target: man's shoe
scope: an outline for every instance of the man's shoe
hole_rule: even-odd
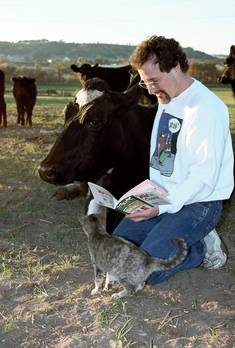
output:
[[[204,238],[205,244],[206,242],[207,251],[206,253],[202,264],[204,268],[209,269],[217,269],[223,267],[225,264],[227,259],[227,255],[222,251],[221,246],[221,241],[215,229],[214,229]]]

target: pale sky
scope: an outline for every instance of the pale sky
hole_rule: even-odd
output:
[[[0,41],[18,42],[20,40],[33,40],[46,39],[50,41],[57,41],[62,40],[66,42],[85,43],[129,44],[136,45],[151,35],[162,35],[168,38],[174,38],[179,41],[182,47],[189,47],[210,54],[221,54],[228,55],[232,44],[235,44],[235,0],[98,0],[76,0],[41,0],[37,1],[27,0],[0,0],[1,9],[0,30]]]

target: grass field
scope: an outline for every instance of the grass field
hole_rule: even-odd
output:
[[[45,106],[55,108],[58,112],[58,116],[61,115],[61,112],[68,101],[72,100],[79,88],[78,86],[74,85],[66,86],[68,85],[58,85],[55,84],[51,85],[37,85],[37,89],[53,89],[57,91],[58,95],[56,96],[38,95],[37,100],[36,108],[35,109],[36,113],[39,113],[40,107]],[[210,87],[210,90],[214,92],[227,106],[229,111],[230,119],[230,127],[232,135],[233,141],[235,141],[235,99],[233,96],[232,91],[230,86],[226,87]],[[5,97],[8,109],[11,111],[15,109],[15,101],[12,94],[6,94]],[[60,96],[66,93],[70,93],[71,97],[66,97]],[[12,84],[6,84],[6,88],[10,89],[12,86]]]
[[[60,97],[66,94],[66,93],[71,95],[72,97],[75,96],[76,91],[81,88],[81,85],[79,83],[76,85],[67,85],[49,84],[37,84],[37,88],[40,93],[38,94],[41,95],[45,95],[46,97],[47,93],[46,92],[42,93],[41,91],[51,89],[49,90],[54,90],[59,94],[55,96],[55,98]],[[6,91],[7,91],[6,95],[11,95],[9,91],[11,91],[13,87],[13,84],[11,83],[6,83],[5,86]]]
[[[214,88],[210,88],[227,106],[229,111],[230,119],[230,129],[232,134],[233,142],[235,141],[235,99],[232,93],[232,91],[230,87],[212,87]]]

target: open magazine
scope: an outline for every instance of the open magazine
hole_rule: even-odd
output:
[[[148,209],[156,205],[163,205],[172,203],[167,197],[168,195],[167,191],[162,188],[154,183],[147,179],[126,193],[118,200],[107,190],[96,184],[89,182],[87,182],[94,197],[95,202],[100,205],[117,210],[126,214],[132,214],[139,211]]]

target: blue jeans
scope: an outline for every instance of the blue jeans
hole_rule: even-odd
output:
[[[152,285],[162,282],[170,277],[180,270],[184,270],[198,267],[203,261],[206,251],[206,246],[203,239],[210,231],[214,229],[220,217],[222,209],[222,201],[213,201],[209,202],[194,203],[183,207],[179,212],[172,214],[166,213],[148,220],[135,223],[128,219],[124,218],[112,234],[118,236],[130,241],[138,246],[142,249],[149,255],[161,258],[166,259],[172,256],[177,252],[178,246],[170,242],[173,237],[181,237],[187,242],[188,248],[188,253],[184,261],[174,268],[166,271],[158,271],[151,274],[146,283]]]

